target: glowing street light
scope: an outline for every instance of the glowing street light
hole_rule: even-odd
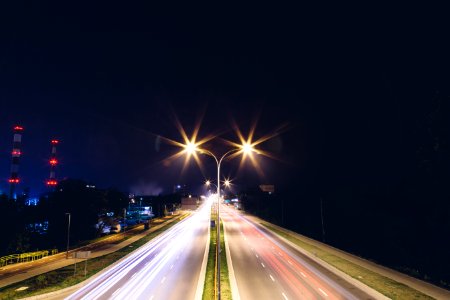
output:
[[[255,152],[254,146],[249,143],[245,143],[242,145],[242,149],[243,153],[248,155],[249,154],[253,152],[254,150]]]
[[[185,146],[185,151],[190,155],[194,154],[197,150],[198,152],[198,147],[195,143],[191,142],[188,142]]]

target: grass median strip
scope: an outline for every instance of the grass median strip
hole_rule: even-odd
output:
[[[217,232],[215,227],[210,229],[210,246],[208,256],[203,294],[202,299],[205,300],[211,300],[215,299],[215,269],[216,267],[215,262],[216,246]],[[223,226],[222,222],[220,222],[221,235],[220,236],[220,247],[221,251],[220,256],[220,273],[221,299],[227,300],[232,299],[232,295],[230,286],[228,268],[226,257]],[[211,220],[217,220],[217,214],[213,211],[211,214]]]
[[[92,276],[151,240],[162,232],[173,226],[181,220],[183,216],[175,218],[175,220],[152,232],[138,240],[116,251],[109,254],[87,260],[86,278],[84,272],[84,262],[77,263],[76,273],[73,264],[59,269],[54,270],[2,288],[0,288],[0,299],[15,299],[28,297],[51,292],[72,286],[81,282]],[[24,287],[29,288],[20,290]]]
[[[299,246],[310,253],[359,281],[388,297],[392,299],[434,299],[404,284],[395,281],[358,265],[335,255],[293,236],[283,231],[266,224],[262,223],[260,224],[264,226],[275,233]]]

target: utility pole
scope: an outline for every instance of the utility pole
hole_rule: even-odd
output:
[[[324,243],[325,241],[325,232],[324,227],[323,212],[323,200],[321,196],[320,200],[321,212],[321,216],[322,232],[322,239]]]
[[[70,213],[66,213],[67,216],[68,214],[68,222],[67,239],[67,246],[66,255],[66,259],[68,259],[69,255],[69,243],[70,231],[70,227],[71,215]]]
[[[126,220],[126,208],[123,209],[124,214],[123,215],[123,232],[125,232]]]

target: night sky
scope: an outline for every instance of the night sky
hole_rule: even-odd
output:
[[[20,188],[29,187],[34,195],[43,191],[49,171],[50,139],[59,138],[57,178],[77,178],[89,181],[102,188],[117,187],[125,192],[148,193],[170,192],[170,187],[177,183],[187,183],[197,189],[205,178],[216,178],[213,159],[203,158],[205,174],[193,163],[181,174],[182,161],[165,164],[161,161],[178,150],[160,141],[158,135],[181,141],[174,119],[178,118],[189,135],[198,121],[202,119],[199,137],[215,134],[237,142],[232,126],[234,121],[246,135],[257,119],[255,137],[265,136],[282,124],[288,124],[287,130],[259,147],[274,154],[279,160],[260,157],[264,178],[248,165],[237,173],[239,159],[224,164],[223,173],[235,180],[236,187],[264,183],[275,184],[277,189],[290,189],[300,181],[318,181],[328,183],[386,183],[399,181],[414,167],[415,155],[414,127],[433,107],[433,100],[440,96],[448,102],[449,84],[448,25],[439,7],[343,7],[239,5],[157,7],[107,2],[74,7],[63,4],[48,6],[37,3],[2,9],[2,34],[0,40],[0,187],[5,192],[9,174],[13,124],[24,125]],[[217,140],[210,147],[219,154],[228,149]]]

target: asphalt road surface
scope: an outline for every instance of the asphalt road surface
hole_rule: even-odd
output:
[[[103,272],[88,284],[65,299],[180,299],[195,299],[208,235],[210,206],[204,204],[199,210],[177,224],[134,252],[125,259],[121,261],[113,267]]]
[[[239,212],[233,208],[222,205],[221,212],[221,217],[223,221],[238,291],[240,299],[281,299],[285,300],[298,299],[373,299],[364,292],[349,284],[325,269],[280,239],[274,234],[248,219]]]

